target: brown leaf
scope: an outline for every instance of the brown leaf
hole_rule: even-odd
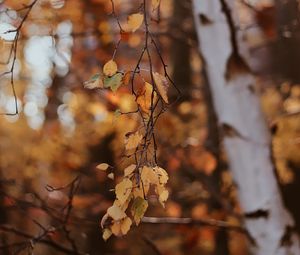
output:
[[[153,72],[153,77],[157,88],[160,95],[166,104],[167,102],[168,104],[168,97],[167,92],[168,94],[169,83],[166,77],[156,72]]]
[[[136,101],[137,103],[141,108],[143,112],[148,114],[150,111],[151,105],[151,101],[153,89],[153,87],[150,83],[146,82],[145,82],[144,86],[140,92],[139,91],[137,99]],[[156,92],[154,92],[154,95],[153,104],[156,100],[156,96],[157,98]]]

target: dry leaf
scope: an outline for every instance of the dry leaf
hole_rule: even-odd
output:
[[[132,220],[128,217],[126,217],[123,221],[122,219],[121,225],[121,229],[122,235],[123,235],[127,234],[130,229],[130,228],[132,224]]]
[[[117,221],[115,222],[111,225],[111,229],[112,233],[116,236],[122,236],[121,227],[121,222]]]
[[[153,168],[145,166],[144,166],[141,171],[141,179],[144,185],[145,184],[155,184],[155,185],[159,184],[159,180],[158,176],[156,172]]]
[[[100,89],[104,88],[104,87],[101,75],[100,74],[96,74],[92,76],[88,81],[84,82],[84,88],[89,89],[98,89],[96,88]]]
[[[110,166],[106,163],[102,163],[96,166],[98,167],[95,167],[99,170],[106,171],[109,167]]]
[[[126,211],[131,200],[131,197],[128,198],[130,199],[127,199],[125,203],[118,200],[115,200],[113,205],[114,205],[118,206],[121,210],[125,212]]]
[[[165,187],[159,194],[159,201],[163,207],[165,206],[165,202],[166,202],[169,196],[169,193],[167,189],[166,191]]]
[[[122,236],[128,233],[132,224],[131,218],[127,217],[122,220],[123,221],[117,222],[113,222],[115,223],[111,226],[111,230],[114,235],[118,236]]]
[[[126,177],[132,174],[136,168],[136,166],[137,165],[133,164],[124,169],[124,176]]]
[[[109,61],[104,65],[103,70],[104,75],[109,76],[114,76],[112,75],[116,74],[118,68],[116,62],[112,60]]]
[[[142,140],[143,138],[143,137],[138,131],[134,133],[130,133],[126,135],[125,142],[125,146],[126,150],[136,149]]]
[[[144,19],[144,15],[140,13],[135,13],[137,14],[133,14],[129,16],[128,17],[127,23],[128,25],[128,29],[133,32],[135,32],[142,24]]]
[[[167,102],[168,104],[168,97],[167,92],[168,94],[169,83],[166,77],[156,72],[153,72],[153,77],[159,93],[166,104]]]
[[[122,219],[126,217],[126,214],[116,205],[112,205],[109,209],[108,207],[107,213],[113,220],[117,221]]]
[[[159,179],[159,183],[162,184],[166,184],[168,180],[169,179],[168,174],[163,168],[159,167],[155,167],[154,169],[157,174]]]
[[[139,106],[140,106],[143,112],[148,113],[150,112],[151,105],[151,101],[153,89],[153,87],[150,83],[146,82],[145,83],[143,88],[138,94],[138,96],[136,101]],[[154,92],[154,95],[153,104],[156,100],[156,92]]]
[[[119,200],[121,204],[125,203],[127,199],[130,195],[132,191],[132,187],[133,185],[131,181],[127,178],[124,178],[120,183],[116,185],[115,191],[117,199]]]
[[[145,183],[141,184],[138,186],[133,188],[133,194],[134,198],[140,197],[143,198],[146,196],[147,196],[150,186],[149,184],[143,184]]]
[[[101,228],[103,229],[106,222],[109,216],[107,213],[102,217],[100,224]]]
[[[112,231],[109,229],[107,228],[103,230],[103,235],[102,236],[105,241],[107,241],[110,237],[112,235]]]
[[[129,84],[131,77],[131,71],[127,71],[127,73],[126,71],[122,79],[122,83],[126,86]]]
[[[109,173],[107,176],[108,178],[114,180],[114,173]]]

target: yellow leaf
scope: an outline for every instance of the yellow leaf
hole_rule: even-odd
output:
[[[126,177],[132,174],[136,168],[136,166],[137,165],[133,164],[124,169],[124,176]]]
[[[114,205],[109,208],[108,207],[107,213],[113,220],[117,221],[122,219],[126,217],[126,214],[116,205]]]
[[[116,62],[112,60],[108,61],[104,66],[103,69],[103,73],[107,76],[114,76],[112,75],[116,74],[118,68]]]
[[[141,142],[143,138],[143,137],[138,131],[134,133],[130,133],[126,135],[125,142],[125,146],[126,150],[136,149],[139,145]]]
[[[129,204],[131,200],[131,197],[129,196],[124,204],[124,201],[122,204],[119,200],[115,200],[114,203],[114,205],[118,206],[121,210],[125,212],[128,207]]]
[[[156,185],[159,184],[159,180],[158,176],[156,172],[153,168],[146,166],[144,166],[141,171],[141,179],[144,185],[145,184],[152,184]]]
[[[153,10],[157,9],[159,5],[161,0],[152,0],[151,2],[152,10]]]
[[[159,195],[159,201],[163,207],[165,206],[165,202],[166,202],[169,196],[169,194],[168,190],[164,189],[163,189]]]
[[[128,216],[120,221],[114,222],[112,226],[111,225],[111,230],[113,234],[117,236],[121,236],[127,234],[130,229],[132,222],[130,218]]]
[[[102,236],[105,241],[107,241],[110,237],[112,235],[112,231],[109,229],[107,228],[103,230],[103,235]]]
[[[168,103],[168,97],[167,92],[168,94],[169,83],[166,77],[156,72],[153,72],[153,77],[157,88],[159,93],[164,101],[166,102],[164,103]]]
[[[121,204],[125,203],[127,199],[130,195],[132,191],[132,187],[133,185],[131,181],[127,178],[124,178],[120,183],[116,185],[115,191],[117,199],[119,200]]]
[[[110,166],[106,163],[102,163],[96,166],[98,167],[95,167],[99,170],[106,171],[109,167]]]
[[[136,187],[133,188],[133,194],[134,198],[140,197],[142,198],[146,197],[149,190],[150,186],[149,184],[141,183],[140,184],[140,185]]]
[[[128,217],[126,217],[123,221],[122,219],[121,225],[121,229],[122,235],[123,235],[127,234],[130,229],[130,228],[132,224],[132,220]]]
[[[143,112],[148,113],[150,112],[151,105],[151,101],[153,89],[153,87],[150,83],[146,82],[145,83],[143,88],[138,94],[138,96],[136,101],[137,103],[141,108]],[[153,104],[155,103],[156,99],[156,92],[154,92]]]
[[[157,174],[159,179],[159,183],[162,184],[166,184],[168,180],[169,179],[168,174],[164,169],[159,167],[155,167],[154,169]]]
[[[108,178],[114,180],[114,173],[109,173],[107,176]]]
[[[116,236],[122,236],[121,227],[121,222],[119,221],[117,221],[112,224],[111,229],[112,233]]]
[[[128,17],[127,21],[128,27],[130,31],[135,32],[142,24],[144,19],[144,15],[140,13],[137,13],[133,14],[129,16]]]

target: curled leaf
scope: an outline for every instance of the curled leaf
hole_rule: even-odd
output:
[[[167,92],[168,94],[169,83],[166,77],[156,72],[153,72],[153,77],[157,88],[160,95],[166,104],[167,102],[168,104],[168,97]]]
[[[101,228],[103,229],[105,224],[108,219],[109,215],[106,213],[102,218],[100,224]]]

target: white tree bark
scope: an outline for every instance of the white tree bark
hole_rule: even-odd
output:
[[[234,11],[233,0],[193,0],[193,8],[197,33],[199,41],[199,50],[203,57],[209,82],[213,96],[214,104],[218,117],[219,124],[223,131],[224,143],[234,180],[237,186],[240,201],[245,217],[245,225],[254,242],[250,244],[253,254],[262,255],[300,255],[299,239],[293,230],[294,222],[290,215],[284,207],[275,175],[271,155],[271,141],[268,129],[261,110],[259,99],[254,89],[254,78],[241,58],[239,58],[240,51],[237,47],[237,36],[233,22]]]

